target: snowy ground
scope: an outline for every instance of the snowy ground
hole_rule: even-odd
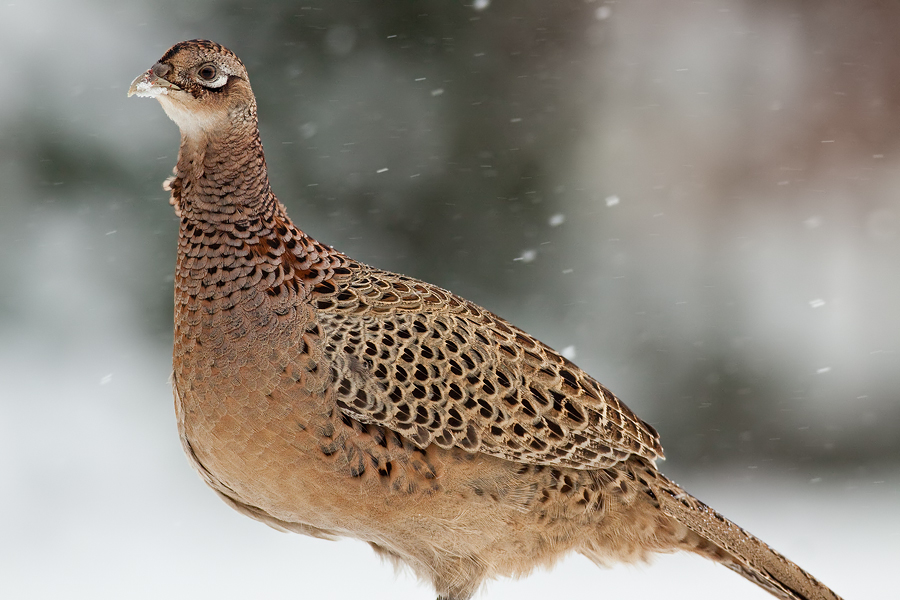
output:
[[[40,341],[12,337],[18,352],[2,351],[3,379],[13,394],[4,400],[0,429],[0,566],[0,598],[45,598],[313,598],[428,599],[432,593],[405,574],[397,576],[364,545],[355,541],[329,542],[275,532],[228,509],[190,469],[177,442],[167,377],[168,359],[164,351],[127,347],[86,347],[81,360],[63,361],[50,356],[39,363]],[[832,473],[820,481],[799,480],[791,474],[727,469],[694,477],[678,476],[682,485],[825,580],[847,599],[880,597],[893,588],[893,570],[900,545],[900,480],[897,466]],[[725,569],[691,556],[661,556],[650,566],[624,566],[605,571],[574,555],[553,569],[519,581],[502,580],[489,585],[481,598],[540,598],[552,595],[586,598],[642,598],[666,590],[667,599],[762,599],[768,596]]]

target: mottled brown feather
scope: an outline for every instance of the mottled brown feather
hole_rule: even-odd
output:
[[[469,600],[486,578],[522,575],[576,550],[599,564],[641,560],[652,552],[691,551],[726,565],[780,598],[791,600],[835,600],[837,596],[793,563],[683,491],[657,471],[654,460],[663,456],[657,433],[589,375],[545,345],[486,310],[433,285],[367,266],[313,240],[294,225],[270,189],[257,125],[256,104],[243,63],[230,51],[212,41],[179,42],[133,83],[130,92],[156,97],[181,130],[181,146],[173,177],[164,183],[180,221],[176,271],[173,382],[178,429],[187,457],[208,484],[236,510],[276,528],[329,539],[347,535],[367,542],[382,556],[409,567],[447,600]]]
[[[433,443],[443,448],[457,446],[471,452],[482,452],[510,460],[587,469],[604,468],[636,455],[653,460],[663,456],[656,431],[640,419],[603,386],[557,352],[488,311],[437,286],[363,265],[342,256],[342,266],[334,276],[313,288],[310,300],[329,335],[324,350],[331,367],[331,385],[336,387],[339,409],[362,422],[384,424],[424,448]]]

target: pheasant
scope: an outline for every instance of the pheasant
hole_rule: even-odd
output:
[[[257,124],[257,107],[245,67],[234,53],[212,41],[194,40],[177,43],[131,84],[128,94],[156,98],[182,132],[177,167],[164,185],[180,221],[175,284],[173,383],[178,430],[187,457],[209,486],[233,508],[274,528],[329,539],[345,536],[366,541],[380,554],[434,585],[440,600],[468,600],[490,577],[523,575],[574,551],[599,564],[642,560],[655,552],[689,551],[723,564],[783,600],[833,600],[839,597],[805,571],[664,477],[654,463],[664,457],[657,432],[587,373],[549,347],[490,312],[435,285],[368,266],[316,241],[295,226],[271,190]]]

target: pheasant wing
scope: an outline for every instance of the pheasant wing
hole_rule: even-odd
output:
[[[326,336],[323,347],[339,409],[357,421],[388,426],[421,447],[434,443],[443,448],[459,447],[515,461],[590,469],[608,467],[633,454],[653,460],[663,456],[657,432],[584,371],[547,346],[483,308],[432,285],[350,261],[331,279],[313,287],[311,300]]]

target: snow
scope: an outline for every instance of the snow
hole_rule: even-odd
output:
[[[565,222],[566,218],[564,214],[560,213],[556,213],[549,218],[548,223],[551,227],[555,227],[561,225]]]
[[[305,122],[300,128],[301,136],[305,139],[309,139],[315,136],[317,132],[317,127],[315,123],[311,122]]]
[[[329,29],[325,36],[325,44],[326,48],[332,55],[344,57],[350,54],[353,50],[356,44],[357,38],[357,31],[352,27],[345,24],[339,24]]]
[[[513,260],[528,263],[532,262],[536,259],[537,255],[537,251],[533,249],[528,249],[523,251],[521,255]]]
[[[148,80],[145,79],[134,84],[132,88],[133,90],[132,94],[141,97],[155,98],[161,95],[166,95],[168,92],[167,88],[154,85]],[[147,77],[143,75],[139,77]]]
[[[816,229],[822,226],[823,220],[821,216],[815,215],[810,217],[803,221],[803,225],[808,229]]]

